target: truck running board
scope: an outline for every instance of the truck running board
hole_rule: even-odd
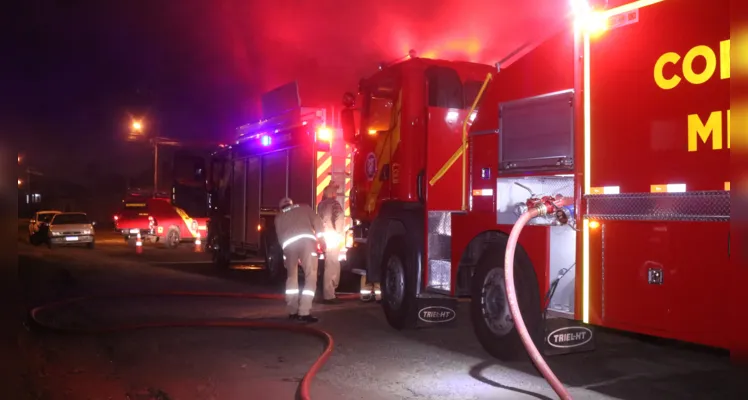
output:
[[[425,328],[447,326],[453,325],[456,321],[458,302],[456,298],[441,296],[425,296],[416,298],[415,316],[414,317],[417,322],[416,326],[419,328]]]

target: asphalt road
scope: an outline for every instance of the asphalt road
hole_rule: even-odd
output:
[[[66,335],[21,331],[18,342],[27,363],[26,388],[32,399],[122,399],[129,392],[131,399],[292,399],[303,374],[322,349],[320,340],[283,332],[214,328],[169,328],[96,335]],[[312,385],[314,399],[536,399],[555,398],[552,391],[528,361],[500,364],[486,355],[473,336],[466,309],[458,317],[457,327],[399,332],[387,326],[379,306],[352,301],[336,306],[315,306],[314,312],[322,319],[318,325],[335,336],[335,352]],[[236,292],[280,292],[281,288],[264,285],[261,271],[250,263],[231,270],[215,271],[205,253],[195,252],[192,245],[174,251],[146,245],[139,255],[119,237],[101,235],[95,249],[33,247],[20,240],[18,245],[20,273],[29,307],[67,296],[157,290],[190,290]],[[642,339],[634,336],[598,331],[596,351],[551,358],[547,361],[577,399],[748,399],[744,372],[730,366],[726,353],[677,343]],[[284,318],[283,302],[172,298],[135,298],[82,303],[42,315],[48,322],[65,326],[100,326],[133,322],[173,320]]]

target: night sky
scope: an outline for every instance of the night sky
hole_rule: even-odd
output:
[[[182,139],[216,141],[232,137],[232,128],[255,119],[258,94],[296,78],[304,105],[339,104],[343,91],[355,89],[358,79],[375,71],[378,62],[403,57],[412,47],[425,56],[493,63],[558,21],[568,9],[568,0],[314,0],[26,0],[17,22],[8,59],[11,70],[3,79],[4,96],[12,101],[2,110],[4,130],[15,137],[30,163],[46,173],[79,177],[92,167],[105,171],[139,171],[149,167],[150,153],[145,146],[124,141],[131,116],[145,119],[147,127],[162,135]]]

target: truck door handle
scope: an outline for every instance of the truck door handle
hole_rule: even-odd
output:
[[[731,254],[731,233],[732,232],[728,231],[727,249],[728,260],[730,258]]]
[[[417,195],[419,202],[424,202],[425,199],[424,186],[425,171],[421,170],[417,176]]]

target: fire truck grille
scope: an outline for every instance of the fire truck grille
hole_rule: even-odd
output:
[[[647,221],[730,221],[730,193],[726,191],[694,191],[696,192],[673,193],[639,193],[608,195],[585,195],[587,202],[586,218],[598,220]]]

